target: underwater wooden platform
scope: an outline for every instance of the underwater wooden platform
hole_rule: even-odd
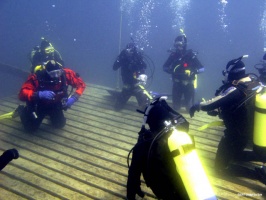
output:
[[[25,133],[19,119],[0,119],[0,154],[11,148],[16,148],[20,154],[20,158],[9,163],[0,173],[0,200],[43,199],[43,200],[64,199],[76,200],[91,199],[108,200],[125,199],[127,175],[128,170],[127,163],[128,152],[136,142],[143,116],[135,111],[137,105],[135,99],[131,98],[126,107],[120,112],[113,111],[113,104],[106,87],[88,84],[85,93],[75,105],[65,113],[67,124],[63,129],[53,129],[46,119],[35,134]],[[187,114],[182,113],[190,123],[190,134],[194,135],[198,153],[218,199],[266,199],[266,186],[255,179],[235,176],[217,176],[213,170],[213,163],[218,143],[222,135],[223,127],[210,128],[203,131],[196,130],[201,126],[217,119],[200,112],[192,119]],[[20,103],[16,96],[0,99],[0,115],[14,110]],[[146,193],[145,199],[156,199],[150,189],[143,183],[142,188]],[[252,168],[257,163],[253,163],[247,166]]]

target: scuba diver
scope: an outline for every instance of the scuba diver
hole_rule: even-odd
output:
[[[41,40],[42,40],[40,46],[35,46],[31,52],[30,54],[31,68],[31,70],[32,74],[36,66],[41,65],[45,62],[49,61],[50,60],[54,60],[64,66],[64,63],[60,54],[53,46],[49,41],[42,37]]]
[[[121,110],[127,102],[131,96],[135,96],[138,102],[140,109],[144,109],[149,103],[152,98],[150,94],[146,91],[145,87],[147,80],[147,76],[145,72],[147,65],[144,60],[142,53],[138,50],[134,42],[132,42],[127,44],[125,49],[123,49],[117,58],[113,65],[113,70],[117,70],[121,67],[121,74],[123,85],[122,91],[116,96],[115,109],[117,110]]]
[[[79,98],[83,93],[86,86],[84,82],[77,73],[72,70],[67,68],[63,68],[61,64],[53,60],[51,60],[42,65],[40,65],[35,68],[34,73],[31,73],[25,83],[23,84],[18,96],[21,101],[25,101],[26,105],[23,110],[20,116],[22,124],[24,125],[25,130],[31,132],[37,130],[42,122],[45,116],[49,115],[53,126],[57,128],[61,128],[65,125],[66,119],[64,116],[63,110],[66,110],[72,106]],[[69,85],[76,89],[73,95],[68,95],[68,87]]]
[[[10,162],[14,159],[18,159],[19,158],[19,154],[17,150],[15,149],[11,149],[4,151],[4,152],[0,157],[0,171]]]
[[[242,59],[247,56],[245,55],[227,62],[226,68],[223,72],[225,79],[222,86],[215,92],[215,97],[210,100],[194,104],[190,109],[190,116],[193,117],[195,112],[200,110],[205,111],[212,116],[218,115],[223,121],[225,127],[224,134],[219,143],[215,160],[215,170],[219,173],[230,173],[232,170],[232,161],[243,161],[260,160],[259,156],[253,151],[243,151],[247,146],[249,141],[252,140],[254,123],[254,107],[256,95],[261,92],[263,87],[258,78],[251,74],[246,74],[245,69],[245,65]]]
[[[176,110],[180,110],[184,103],[187,112],[190,107],[194,102],[195,90],[197,78],[197,74],[204,72],[204,68],[200,62],[197,57],[197,53],[191,49],[187,50],[187,38],[181,29],[181,35],[177,36],[174,42],[174,50],[170,50],[170,54],[168,58],[164,64],[163,67],[164,72],[171,74],[173,83],[172,92],[172,98],[173,108]],[[184,95],[184,101],[181,100]]]
[[[155,99],[147,107],[144,112],[138,111],[144,114],[142,126],[139,135],[137,143],[129,153],[128,158],[128,165],[131,152],[133,152],[132,157],[132,161],[129,167],[127,185],[127,200],[135,200],[137,195],[143,198],[145,194],[141,189],[141,183],[140,178],[142,173],[146,184],[151,189],[158,199],[168,200],[187,199],[207,199],[212,200],[216,199],[215,195],[210,184],[197,155],[195,148],[194,140],[187,133],[189,128],[189,124],[185,118],[170,107],[166,101],[166,95]],[[144,128],[146,123],[149,125],[149,129]]]

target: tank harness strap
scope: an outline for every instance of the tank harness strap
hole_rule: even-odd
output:
[[[181,65],[179,64],[175,66],[173,70],[174,74],[176,70],[176,69]]]
[[[143,92],[151,101],[153,98],[149,93],[144,87],[144,86],[141,85],[137,85],[143,90]]]
[[[261,85],[259,85],[255,82],[251,82],[250,84],[246,84],[240,80],[236,81],[234,81],[231,83],[245,95],[245,98],[239,102],[238,106],[232,111],[234,112],[249,100],[255,96],[256,94],[261,92]]]
[[[186,154],[190,152],[194,149],[195,149],[195,145],[193,144],[184,144],[186,145],[182,145],[181,147],[183,150],[185,155]],[[170,152],[172,157],[175,157],[180,155],[181,154],[179,149],[176,149]]]
[[[248,87],[250,87],[241,81],[239,79],[238,81],[234,80],[232,83],[233,87],[234,86],[242,92],[247,96],[248,95],[247,93],[248,91]]]
[[[255,107],[255,111],[263,114],[266,114],[266,109],[260,108],[256,106]]]

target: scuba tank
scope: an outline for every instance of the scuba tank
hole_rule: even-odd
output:
[[[255,102],[254,122],[253,135],[253,149],[256,154],[261,158],[265,158],[265,161],[264,159],[262,160],[266,162],[266,112],[266,91],[264,88],[260,93],[256,95]],[[266,81],[265,78],[266,67],[265,62],[264,62],[257,64],[254,66],[258,71],[260,75],[260,80],[264,87]]]
[[[176,166],[176,172],[180,175],[188,195],[191,200],[215,200],[217,199],[206,174],[195,149],[194,144],[190,136],[186,133],[178,130],[172,127],[172,133],[168,140],[168,146],[170,151],[173,156],[174,161]]]
[[[265,90],[261,93],[256,95],[255,106],[254,121],[253,140],[253,149],[256,154],[263,158],[266,158],[266,113],[266,92]]]
[[[161,130],[154,138],[150,146],[148,161],[149,161],[152,154],[156,148],[160,153],[167,152],[171,155],[160,155],[164,158],[172,160],[166,163],[163,159],[162,162],[157,162],[157,167],[161,167],[163,172],[171,176],[175,176],[176,178],[173,177],[172,181],[175,181],[176,189],[181,193],[182,187],[179,180],[181,180],[188,197],[192,200],[215,200],[217,199],[210,183],[201,163],[195,148],[195,143],[191,136],[187,133],[189,129],[189,124],[184,117],[169,107],[165,100],[167,97],[163,96],[155,99],[146,109],[144,113],[142,128],[141,130],[145,129],[146,122],[150,126],[150,131],[155,133],[160,130]],[[173,168],[169,171],[165,171],[167,168],[162,167],[166,164],[168,167],[173,160]],[[160,146],[165,147],[169,150],[165,151],[160,150]],[[150,163],[148,172],[151,172],[152,166]],[[157,160],[161,160],[161,157],[156,156]],[[157,144],[156,141],[160,141],[161,145]]]

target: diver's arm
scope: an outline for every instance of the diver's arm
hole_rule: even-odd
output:
[[[141,74],[145,74],[146,68],[147,70],[147,65],[145,61],[144,62],[143,58],[140,58],[139,67],[139,73]]]
[[[171,66],[174,60],[174,54],[172,53],[168,58],[164,64],[163,67],[163,71],[167,73],[172,74],[173,73],[173,69],[172,71]]]
[[[36,52],[33,56],[31,60],[31,62],[33,69],[38,65],[42,64],[42,57],[40,53],[41,52]]]
[[[119,69],[124,63],[124,62],[126,55],[125,50],[123,50],[117,57],[117,58],[114,63],[113,66],[113,70],[115,71]]]
[[[35,74],[31,74],[26,81],[22,86],[18,95],[19,100],[24,101],[32,101],[37,100],[38,97],[37,92],[38,82]]]
[[[233,104],[237,100],[242,97],[243,94],[235,87],[231,87],[229,88],[220,94],[210,100],[202,102],[200,102],[199,107],[200,105],[200,110],[205,111],[209,111],[222,107],[229,105],[229,106]]]
[[[196,68],[196,74],[199,74],[204,72],[205,70],[204,66],[200,63],[200,61],[196,58],[198,60],[195,62],[199,64],[196,64],[197,68],[196,66],[197,70]]]
[[[199,60],[197,56],[197,52],[190,50],[189,49],[189,53],[188,53],[190,57],[191,62],[192,62],[193,67],[194,65],[194,71],[195,71],[194,73],[198,74],[203,73],[205,69],[204,67]]]
[[[118,70],[121,66],[121,64],[119,58],[119,56],[114,63],[113,65],[113,69],[114,71]]]
[[[72,86],[72,87],[76,89],[75,92],[76,97],[78,97],[82,95],[86,87],[86,84],[85,83],[79,75],[79,74],[70,69],[65,68],[64,70],[66,75],[67,84]]]

